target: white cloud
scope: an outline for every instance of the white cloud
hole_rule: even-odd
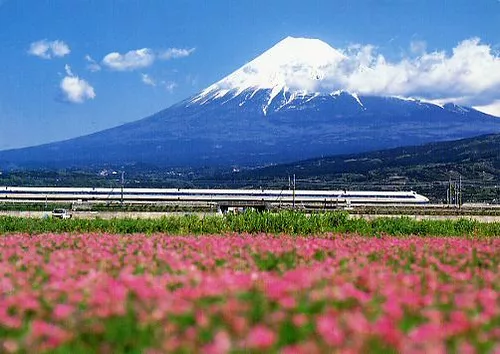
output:
[[[193,87],[196,87],[198,84],[199,79],[198,76],[192,75],[193,74],[188,74],[185,80],[187,84]]]
[[[427,52],[425,42],[412,43],[411,48],[413,53],[422,52],[418,55],[413,57],[405,57],[398,61],[390,61],[377,51],[377,48],[371,45],[353,45],[342,51],[347,57],[339,63],[325,69],[325,79],[316,84],[316,89],[333,90],[344,89],[364,95],[387,95],[419,98],[436,101],[443,103],[452,102],[465,105],[479,107],[490,107],[495,101],[500,100],[500,56],[489,45],[481,43],[477,37],[460,42],[450,53],[443,51]]]
[[[155,56],[151,49],[145,48],[134,50],[130,51],[125,54],[121,54],[117,52],[110,53],[105,56],[102,62],[104,65],[113,70],[122,71],[131,71],[137,69],[148,67],[153,64],[155,60]]]
[[[68,45],[64,42],[60,40],[48,41],[46,39],[31,43],[28,52],[28,54],[39,57],[45,59],[50,59],[56,57],[63,57],[69,54],[71,51]]]
[[[410,49],[413,54],[417,54],[420,55],[426,52],[427,50],[427,43],[424,41],[418,40],[420,41],[412,41],[410,44]]]
[[[103,58],[102,63],[105,66],[113,70],[120,71],[131,71],[151,66],[157,59],[164,60],[176,59],[186,57],[192,54],[195,50],[195,48],[187,49],[171,48],[164,51],[156,52],[149,48],[141,48],[143,49],[132,50],[124,54],[116,52],[109,53]],[[90,62],[90,56],[88,60]]]
[[[29,51],[28,49],[28,54],[40,57],[45,59],[49,59],[51,58],[49,50],[50,50],[50,45],[44,40],[36,42],[32,43],[31,43]]]
[[[65,66],[65,71],[67,76],[74,76],[74,74],[72,72],[71,68],[67,63]]]
[[[151,86],[156,86],[156,82],[147,74],[141,74],[141,79],[144,84]]]
[[[178,86],[175,82],[171,81],[167,81],[163,80],[159,81],[151,77],[150,75],[142,73],[141,76],[141,81],[145,84],[149,86],[157,87],[163,87],[164,89],[170,93],[172,93],[174,89]]]
[[[87,65],[87,69],[92,72],[97,72],[101,70],[101,66],[89,55],[87,55],[86,54],[85,59],[88,63]]]
[[[163,60],[167,60],[181,58],[186,57],[192,54],[197,49],[193,48],[189,49],[175,48],[169,48],[159,54],[159,58]]]
[[[52,42],[51,43],[50,45],[53,55],[57,57],[63,57],[71,52],[69,46],[65,43],[62,41],[57,40]]]
[[[96,95],[93,87],[86,81],[73,74],[73,73],[69,65],[65,65],[66,76],[62,80],[60,84],[61,91],[64,95],[65,99],[69,102],[74,103],[82,103],[87,100],[94,99]]]
[[[500,99],[499,99],[497,100],[496,100],[490,104],[482,106],[475,106],[474,108],[484,113],[485,113],[498,117],[500,117]]]
[[[173,82],[167,82],[163,81],[162,84],[162,85],[168,92],[172,93],[177,86],[178,86],[177,83]]]

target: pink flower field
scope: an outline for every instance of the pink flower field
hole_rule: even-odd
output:
[[[262,352],[295,353],[448,353],[500,353],[500,239],[363,237],[350,235],[332,235],[304,237],[235,234],[220,236],[192,236],[138,235],[126,236],[87,234],[81,235],[51,235],[13,235],[0,237],[0,352],[15,353],[126,353],[199,352],[203,353]]]

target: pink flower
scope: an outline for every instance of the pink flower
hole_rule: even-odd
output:
[[[428,319],[430,323],[441,325],[443,321],[443,315],[439,310],[435,309],[427,309],[422,311],[422,314]]]
[[[354,332],[358,334],[364,334],[368,333],[370,328],[370,324],[363,313],[361,313],[358,309],[358,311],[346,314],[346,322],[348,327]]]
[[[205,312],[200,311],[196,313],[196,324],[201,327],[204,328],[208,326],[209,324],[209,318]]]
[[[297,327],[301,327],[305,325],[308,321],[308,317],[304,314],[297,314],[293,316],[292,320],[293,324]]]
[[[448,335],[456,335],[461,333],[462,332],[467,330],[470,326],[469,321],[467,317],[463,312],[459,311],[453,311],[450,315],[450,323],[447,325]]]
[[[232,325],[232,330],[236,332],[236,334],[241,334],[246,331],[249,325],[247,320],[245,317],[239,316],[234,316],[231,320],[230,318],[230,322]]]
[[[30,338],[34,341],[41,340],[43,344],[42,346],[48,348],[55,348],[71,338],[71,334],[59,327],[53,324],[45,322],[41,320],[34,320],[32,324],[32,328]]]
[[[411,330],[408,336],[412,341],[424,343],[425,342],[433,341],[437,340],[442,336],[442,332],[443,328],[439,325],[434,323],[427,323],[415,328]]]
[[[459,346],[458,352],[462,354],[475,354],[476,352],[475,348],[469,343],[467,342],[462,342]]]
[[[279,352],[282,354],[311,354],[320,353],[320,351],[317,346],[316,343],[312,342],[304,342],[306,343],[301,343],[296,345],[288,346],[284,348]]]
[[[222,354],[227,353],[230,351],[231,347],[231,341],[229,336],[227,332],[223,331],[219,331],[214,337],[213,342],[203,348],[203,353],[208,354]]]
[[[71,316],[74,310],[74,307],[70,305],[64,304],[57,304],[53,311],[54,318],[58,320],[63,320]]]
[[[289,290],[289,283],[282,280],[282,279],[276,278],[278,279],[272,279],[272,281],[270,280],[265,283],[265,288],[267,296],[272,299],[277,300],[281,298],[286,296],[286,295]]]
[[[387,316],[383,316],[376,321],[374,328],[375,332],[379,334],[382,339],[387,343],[395,347],[395,348],[399,348],[402,340],[402,334],[398,327],[397,328],[397,323]]]
[[[20,317],[3,314],[0,318],[0,326],[9,328],[13,329],[17,329],[21,328],[22,324],[22,321]]]
[[[497,292],[492,289],[481,289],[478,294],[478,299],[482,307],[485,314],[492,317],[500,312],[499,307],[497,303],[498,296]]]
[[[14,353],[19,351],[19,344],[14,340],[7,340],[3,342],[3,349],[8,353]]]
[[[383,308],[384,311],[386,315],[387,315],[395,320],[399,320],[403,317],[404,313],[402,308],[401,305],[397,299],[393,298],[388,298],[386,302],[384,303]]]
[[[273,331],[266,327],[261,325],[257,325],[251,329],[246,339],[246,346],[250,349],[257,349],[261,350],[268,349],[273,346],[276,340],[276,335]]]
[[[285,309],[294,309],[296,306],[296,299],[291,296],[284,296],[286,297],[282,297],[279,301],[280,306],[284,308]]]
[[[343,332],[339,326],[336,319],[332,316],[327,315],[323,315],[318,318],[316,322],[316,329],[323,339],[328,345],[335,346],[340,346],[344,341],[345,336]]]
[[[497,344],[493,349],[492,354],[500,354],[500,344]]]

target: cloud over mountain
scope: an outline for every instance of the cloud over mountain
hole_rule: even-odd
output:
[[[487,106],[499,99],[500,79],[500,56],[492,50],[491,46],[482,43],[478,37],[461,41],[450,53],[443,51],[427,52],[425,42],[412,43],[411,51],[419,55],[412,57],[405,57],[399,61],[392,62],[377,52],[377,48],[371,45],[355,45],[343,51],[347,57],[338,66],[329,68],[326,75],[327,79],[320,84],[330,89],[344,89],[366,95],[395,95],[409,97],[417,97],[435,101],[441,103],[454,102],[460,104],[474,106]]]
[[[452,102],[466,106],[483,107],[495,108],[499,105],[491,105],[500,100],[500,56],[490,45],[482,43],[479,38],[466,39],[456,45],[451,52],[441,51],[428,52],[426,42],[422,41],[411,42],[409,50],[411,54],[404,55],[400,60],[390,60],[380,53],[376,46],[355,44],[343,49],[336,49],[319,40],[289,37],[268,51],[212,87],[229,90],[261,87],[272,88],[276,94],[282,87],[291,90],[309,92],[329,93],[343,90],[363,95],[412,97],[427,100],[440,104]],[[495,115],[500,115],[500,111],[495,111]]]

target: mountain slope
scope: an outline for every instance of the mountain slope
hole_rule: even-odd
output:
[[[312,159],[248,170],[237,174],[238,178],[251,180],[255,178],[281,178],[289,175],[296,174],[303,178],[331,179],[347,174],[353,174],[363,175],[367,180],[371,177],[378,177],[375,179],[389,181],[390,177],[397,176],[416,181],[438,181],[447,180],[452,174],[455,178],[459,173],[468,179],[479,179],[500,181],[500,134],[493,134],[455,141],[432,143],[419,146],[411,146],[364,153],[333,156]]]
[[[191,98],[145,119],[84,137],[36,147],[0,152],[0,166],[77,166],[93,164],[123,164],[140,162],[162,166],[258,165],[287,162],[319,156],[370,151],[408,145],[417,145],[430,142],[452,140],[485,134],[500,132],[500,120],[469,108],[453,105],[440,106],[416,100],[391,97],[362,96],[339,89],[332,92],[330,71],[344,61],[344,55],[320,40],[287,38],[245,66]]]
[[[461,182],[465,202],[477,202],[500,203],[500,133],[459,140],[398,148],[358,154],[353,154],[311,159],[292,163],[232,172],[218,173],[207,176],[200,175],[197,180],[191,182],[196,186],[203,186],[211,181],[217,181],[217,186],[236,187],[253,187],[264,186],[270,188],[282,188],[287,186],[289,176],[296,175],[300,188],[322,189],[389,190],[415,190],[429,197],[434,202],[445,202],[450,184]]]

